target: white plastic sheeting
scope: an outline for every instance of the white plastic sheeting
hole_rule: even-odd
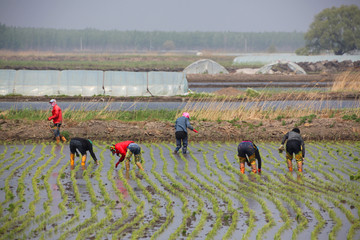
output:
[[[271,63],[264,66],[259,69],[256,73],[257,74],[265,74],[269,73],[273,66],[279,64],[285,64],[296,74],[306,74],[305,70],[301,67],[295,63],[291,62],[281,61],[278,61]]]
[[[202,73],[211,74],[218,74],[222,73],[227,74],[229,73],[225,68],[216,62],[212,60],[208,59],[201,59],[191,64],[184,69],[183,72],[187,74],[204,74]]]
[[[100,95],[121,96],[167,96],[182,95],[188,93],[188,84],[185,73],[179,72],[131,72],[109,71],[73,70],[58,71],[54,70],[0,70],[0,95],[15,94],[19,94],[27,96],[60,95],[64,95],[73,96],[77,95],[86,96]]]

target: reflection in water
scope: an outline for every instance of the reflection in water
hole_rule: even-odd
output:
[[[128,192],[122,181],[119,179],[117,179],[116,182],[117,187],[119,191],[120,191],[124,198],[125,199],[129,196]]]

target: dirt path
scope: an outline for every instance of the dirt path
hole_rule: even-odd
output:
[[[83,122],[70,121],[66,120],[61,130],[69,132],[71,137],[82,137],[97,140],[113,141],[132,140],[143,142],[174,141],[174,134],[173,123],[165,122],[130,122],[94,120]],[[194,121],[190,122],[200,133],[189,132],[189,141],[240,141],[245,139],[259,141],[281,141],[283,134],[292,129],[299,119],[286,119],[284,126],[282,121],[274,120],[261,121],[257,120],[250,122],[239,121],[232,124],[228,122]],[[314,119],[312,123],[298,126],[305,140],[360,140],[360,124],[354,121],[331,118],[326,119]],[[0,141],[24,141],[28,140],[41,141],[48,141],[54,139],[49,128],[49,121],[42,121],[10,120],[0,119]]]

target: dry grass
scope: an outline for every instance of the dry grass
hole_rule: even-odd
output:
[[[349,71],[341,74],[336,78],[334,83],[331,89],[331,91],[352,91],[350,92],[356,91],[360,91],[360,71]]]
[[[243,100],[236,102],[232,101],[228,101],[228,99],[210,101],[207,99],[198,100],[194,102],[189,101],[187,105],[182,110],[190,113],[190,116],[198,120],[226,121],[239,120],[256,120],[284,118],[297,118],[315,114],[319,116],[328,117],[334,114],[338,110],[334,110],[325,97],[319,100],[316,96],[310,96],[305,100],[307,101],[290,99],[293,101],[297,101],[297,105],[289,105],[289,99],[284,99],[280,101],[257,101],[257,100],[250,102]],[[350,109],[349,111],[354,114],[360,114],[360,108]],[[180,111],[177,115],[178,116],[182,115]]]

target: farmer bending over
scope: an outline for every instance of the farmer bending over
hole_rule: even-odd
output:
[[[298,128],[294,128],[284,136],[280,146],[279,149],[280,154],[284,149],[284,144],[287,139],[286,148],[286,155],[287,163],[290,173],[293,170],[292,165],[293,154],[295,154],[295,159],[297,163],[299,173],[303,171],[303,163],[305,155],[305,146],[304,141],[301,136],[300,134],[300,130]]]
[[[183,154],[186,154],[188,142],[188,137],[187,128],[197,133],[199,132],[193,128],[190,123],[190,119],[189,114],[190,113],[184,112],[182,116],[178,118],[177,119],[175,125],[176,148],[173,153],[177,153],[180,149],[182,144],[183,146],[182,150]]]
[[[240,171],[243,175],[245,172],[245,163],[246,161],[247,165],[252,167],[252,172],[254,173],[261,172],[261,163],[262,163],[259,151],[256,145],[251,141],[242,141],[238,146],[238,155],[240,163]],[[258,163],[258,171],[256,167],[256,162],[255,159],[257,159]]]
[[[115,164],[116,169],[120,162],[123,162],[125,159],[126,171],[129,171],[130,167],[130,163],[132,155],[134,155],[135,160],[135,164],[137,165],[140,170],[144,171],[144,170],[141,163],[142,162],[141,155],[141,150],[140,146],[132,141],[123,141],[125,142],[120,142],[112,146],[110,146],[110,151],[118,156],[121,155],[119,161]]]
[[[93,151],[93,144],[91,140],[82,138],[72,138],[70,142],[70,162],[72,170],[74,167],[74,155],[79,156],[79,154],[77,151],[78,149],[82,156],[82,160],[81,165],[84,167],[86,163],[86,160],[87,156],[86,151],[89,151],[93,159],[97,165],[99,164],[95,155]]]
[[[53,120],[54,125],[53,127],[54,135],[56,140],[56,144],[60,142],[60,137],[63,142],[66,142],[66,138],[64,136],[60,135],[60,127],[62,123],[62,114],[61,109],[57,104],[55,99],[51,99],[49,102],[53,108],[52,111],[52,116],[48,118],[48,121]]]

